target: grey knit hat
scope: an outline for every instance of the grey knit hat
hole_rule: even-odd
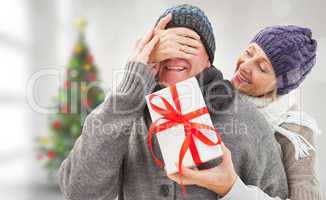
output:
[[[197,7],[187,4],[183,4],[178,6],[172,7],[166,10],[159,18],[156,22],[156,25],[160,20],[160,19],[164,17],[170,13],[172,13],[172,20],[168,23],[166,28],[177,27],[185,27],[194,30],[200,37],[204,45],[210,61],[212,65],[213,63],[215,51],[215,41],[212,27],[210,22],[205,14],[202,10]]]
[[[257,43],[264,51],[271,62],[277,78],[277,89],[278,87],[277,95],[283,95],[288,93],[293,89],[297,88],[316,63],[316,54],[317,44],[316,40],[312,39],[312,33],[310,29],[291,25],[286,26],[275,26],[267,27],[262,30],[255,36],[251,42]]]

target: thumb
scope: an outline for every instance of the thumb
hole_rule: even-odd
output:
[[[196,168],[192,169],[188,167],[182,166],[181,165],[183,177],[187,178],[188,179],[196,179],[198,176],[199,170]],[[175,165],[178,167],[178,166],[177,162]]]
[[[164,30],[165,29],[167,24],[169,23],[172,18],[172,14],[170,12],[169,14],[162,18],[157,25],[154,30],[156,32],[160,30]]]
[[[227,148],[223,142],[222,141],[221,145],[223,153],[222,158],[223,159],[222,163],[225,164],[232,164],[232,158],[231,151]]]
[[[136,42],[136,43],[133,49],[136,50],[141,40],[141,38],[139,38]]]
[[[183,173],[184,176],[190,178],[196,178],[198,175],[198,170],[193,169],[186,167],[182,167]]]

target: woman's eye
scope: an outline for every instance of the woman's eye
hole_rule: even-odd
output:
[[[250,54],[249,50],[245,50],[245,54],[248,56],[251,56],[251,52]]]
[[[266,72],[265,68],[261,65],[259,65],[259,69],[264,73],[266,73]]]

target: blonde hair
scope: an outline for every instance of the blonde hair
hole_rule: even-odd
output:
[[[277,87],[274,87],[276,88],[271,91],[263,95],[263,97],[269,98],[273,99],[271,100],[273,101],[277,100],[278,97],[277,92]]]

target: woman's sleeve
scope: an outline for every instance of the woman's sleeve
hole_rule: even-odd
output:
[[[316,174],[315,164],[316,160],[316,153],[313,151],[309,151],[310,155],[302,159],[296,160],[294,154],[295,152],[294,147],[290,141],[285,137],[280,134],[276,134],[276,138],[280,144],[282,148],[283,156],[283,162],[285,169],[288,181],[289,189],[289,198],[296,200],[322,200],[322,193],[320,188],[320,184]],[[314,134],[309,128],[292,124],[284,124],[282,127],[302,135],[308,142],[314,146]]]
[[[289,188],[290,192],[289,199],[296,200],[322,200],[323,198],[322,193],[320,189],[320,185],[317,177],[315,168],[316,156],[315,152],[310,152],[309,156],[305,158],[300,160],[296,160],[294,156],[294,148],[290,141],[285,137],[277,133],[277,140],[281,145],[283,153],[283,162],[288,180]],[[236,200],[240,199],[245,200],[282,200],[278,197],[272,197],[267,194],[262,190],[256,186],[248,185],[244,184],[240,177],[238,177],[235,183],[231,189],[221,200]],[[312,131],[306,127],[302,127],[290,124],[286,124],[283,128],[291,129],[291,131],[295,131],[301,134],[310,144],[314,145],[314,136]]]
[[[237,177],[236,181],[229,192],[221,199],[219,200],[240,200],[238,199],[245,200],[281,200],[280,198],[276,197],[271,197],[259,188],[256,186],[248,185],[244,184],[240,177]]]

